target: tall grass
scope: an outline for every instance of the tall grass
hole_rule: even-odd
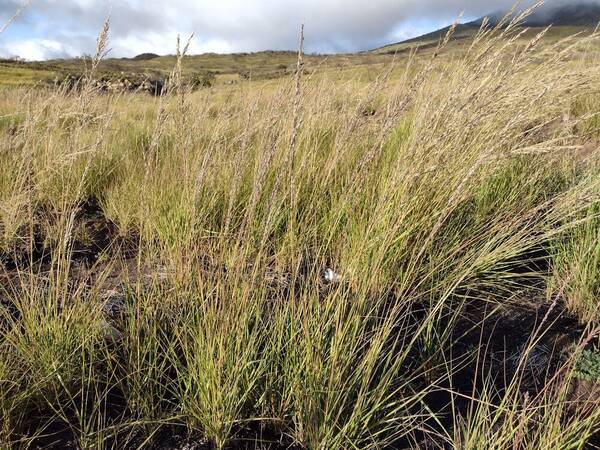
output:
[[[260,437],[310,449],[374,449],[437,444],[462,448],[582,448],[599,430],[598,409],[585,408],[570,397],[573,349],[569,349],[561,372],[537,393],[524,395],[519,375],[503,391],[490,380],[468,392],[454,392],[448,384],[459,364],[475,364],[469,354],[454,356],[455,328],[482,306],[507,307],[518,297],[543,304],[545,291],[587,325],[586,348],[596,339],[598,177],[591,131],[597,103],[580,99],[597,92],[600,66],[576,61],[577,50],[597,44],[598,35],[578,36],[547,45],[543,32],[523,45],[517,20],[504,27],[481,30],[466,53],[445,57],[451,33],[432,58],[401,58],[371,84],[332,82],[326,74],[304,74],[300,57],[296,79],[191,93],[179,80],[185,49],[180,49],[168,93],[155,99],[135,94],[98,94],[90,81],[107,44],[108,26],[102,32],[89,75],[78,90],[23,91],[11,100],[23,120],[2,130],[0,149],[0,246],[5,267],[1,278],[0,437],[3,447],[21,447],[67,436],[81,448],[149,447],[165,427],[183,427],[220,448]],[[105,315],[106,295],[123,300],[117,314]],[[451,419],[431,401],[441,395],[451,404]]]

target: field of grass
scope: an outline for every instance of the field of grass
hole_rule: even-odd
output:
[[[10,61],[0,61],[0,86],[19,86],[47,84],[53,80],[58,75],[54,72],[44,67],[33,68],[29,65]]]
[[[285,52],[265,51],[265,52],[234,54],[208,54],[185,56],[182,60],[182,73],[187,76],[209,72],[215,75],[216,84],[231,84],[246,80],[264,80],[288,77],[295,72],[297,52]],[[69,74],[82,74],[90,64],[92,60],[83,58],[68,60],[57,60],[38,62],[28,62],[5,60],[0,60],[0,86],[30,85],[52,84],[56,81],[61,81]],[[305,72],[322,72],[340,73],[351,72],[353,77],[356,71],[369,72],[381,72],[383,66],[391,62],[394,55],[365,52],[359,54],[317,55],[304,55]],[[163,78],[169,75],[176,62],[176,56],[158,56],[147,60],[142,59],[114,58],[102,59],[97,69],[97,74],[114,75],[143,75],[153,78]]]
[[[525,42],[512,27],[482,32],[465,51],[448,53],[447,42],[421,55],[349,57],[372,65],[340,74],[334,66],[307,61],[312,70],[295,70],[296,57],[281,54],[272,64],[285,64],[291,74],[274,79],[247,80],[193,92],[183,83],[188,58],[171,59],[170,86],[162,96],[96,91],[92,79],[103,63],[94,59],[80,89],[1,87],[0,105],[0,447],[4,449],[358,449],[563,450],[600,448],[600,154],[600,66],[595,52],[600,36],[595,34],[549,42],[539,35]],[[107,42],[101,36],[98,56]]]

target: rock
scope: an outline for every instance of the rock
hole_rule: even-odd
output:
[[[106,315],[110,317],[114,317],[120,315],[124,308],[125,299],[125,295],[123,292],[111,289],[102,293],[100,297],[103,302],[103,310]]]
[[[281,273],[274,271],[269,271],[265,276],[265,282],[268,289],[273,291],[277,291],[288,288],[291,284],[291,275],[287,273]]]
[[[105,341],[109,343],[115,344],[120,342],[123,340],[123,336],[121,332],[108,322],[103,320],[100,324],[102,335]]]
[[[152,281],[165,282],[169,280],[170,276],[170,271],[168,267],[164,266],[155,266],[157,267],[147,269],[147,273],[144,273],[144,277],[146,282],[145,284],[151,285]]]
[[[335,272],[330,268],[326,268],[323,274],[323,277],[324,281],[330,284],[336,284],[340,283],[343,279],[342,275]]]

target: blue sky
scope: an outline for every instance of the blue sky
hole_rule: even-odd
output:
[[[222,53],[246,51],[292,49],[296,48],[298,26],[303,20],[306,24],[306,46],[308,52],[346,52],[369,49],[419,35],[451,23],[461,12],[465,12],[465,20],[508,8],[515,0],[249,0],[32,0],[17,19],[0,37],[0,57],[18,56],[31,60],[78,56],[93,52],[96,36],[105,17],[111,15],[110,56],[129,57],[144,52],[164,54],[173,53],[177,34],[187,35],[194,31],[195,36],[191,46],[191,53],[216,52]],[[4,24],[23,4],[24,0],[0,0],[0,24]]]

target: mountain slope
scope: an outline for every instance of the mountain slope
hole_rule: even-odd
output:
[[[530,27],[545,27],[551,25],[556,28],[566,27],[571,31],[578,31],[573,28],[594,28],[600,21],[600,4],[587,1],[582,1],[563,5],[548,5],[537,10],[523,21],[523,26]],[[425,47],[435,45],[446,35],[450,28],[448,26],[421,36],[397,43],[390,44],[373,51],[377,53],[384,53],[402,51],[418,46]],[[455,32],[455,39],[466,39],[473,36],[479,29],[484,20],[483,16],[482,18],[466,23],[458,25]],[[487,15],[491,26],[496,26],[502,18],[506,16],[508,12],[498,12]],[[566,31],[560,29],[556,32]]]
[[[549,5],[536,11],[524,21],[524,26],[539,27],[543,27],[551,25],[556,26],[592,27],[597,25],[600,20],[600,6],[598,3],[584,2],[576,2],[571,4],[555,6]]]

